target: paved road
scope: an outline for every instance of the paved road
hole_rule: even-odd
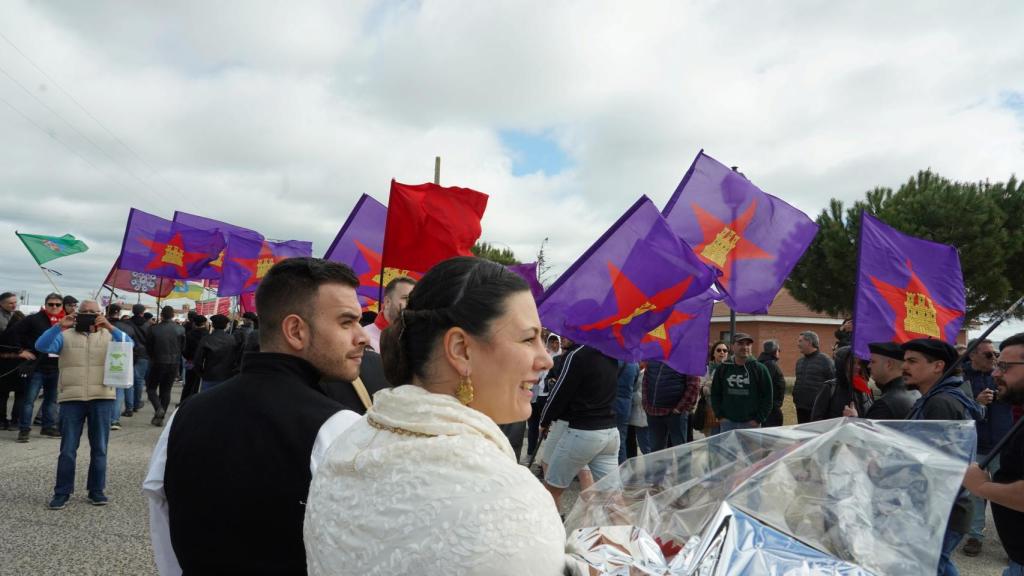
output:
[[[15,431],[0,431],[0,509],[3,513],[0,531],[0,575],[28,576],[58,574],[150,575],[155,573],[148,537],[148,513],[141,486],[152,448],[161,430],[149,424],[152,413],[148,406],[134,418],[122,418],[123,430],[110,432],[107,494],[112,501],[106,507],[92,507],[85,499],[85,480],[88,463],[88,444],[84,437],[79,452],[76,493],[65,510],[49,511],[46,505],[52,493],[59,441],[34,435],[29,444],[17,444]],[[1007,559],[995,538],[990,516],[988,533],[993,535],[980,557],[971,559],[958,554],[956,561],[963,574],[970,576],[999,575]],[[571,505],[566,498],[562,508],[567,511]]]

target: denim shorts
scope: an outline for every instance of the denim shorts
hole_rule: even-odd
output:
[[[620,438],[618,428],[613,428],[598,430],[580,430],[567,427],[553,447],[545,479],[546,483],[557,488],[567,488],[580,470],[589,465],[595,481],[600,481],[605,475],[613,473],[618,468],[618,455]]]
[[[551,425],[541,447],[539,460],[543,463],[550,463],[554,452],[554,448],[568,427],[568,422],[564,420],[556,420]]]

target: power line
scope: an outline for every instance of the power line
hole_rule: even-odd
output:
[[[96,170],[130,192],[135,192],[125,184],[100,168],[93,162],[56,136],[56,134],[38,124],[28,116],[0,95],[0,103],[1,101],[32,125],[51,138],[55,140],[71,153],[77,156]]]
[[[132,148],[125,143],[95,116],[79,102],[76,98],[51,76],[37,64],[5,35],[0,31],[0,37],[6,42],[20,55],[51,83],[56,87],[84,113],[106,132],[106,133],[144,165],[151,170],[150,176],[159,176],[159,171],[154,167]],[[173,191],[180,194],[180,191],[168,183],[163,183]]]
[[[144,187],[144,191],[153,195],[153,197],[158,203],[163,202],[161,198],[150,190],[147,183],[132,171],[118,161],[94,141],[76,127],[59,113],[43,101],[24,85],[10,74],[0,65],[0,74],[2,74],[17,85],[27,94],[52,114],[62,121],[84,140],[88,142],[101,153],[118,166],[141,183]]]

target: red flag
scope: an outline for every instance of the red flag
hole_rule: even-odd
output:
[[[382,258],[384,268],[421,272],[425,272],[440,261],[457,256],[472,256],[471,248],[481,235],[480,221],[484,213],[488,199],[487,195],[468,188],[442,187],[435,184],[407,185],[392,180]]]
[[[157,276],[150,274],[119,269],[116,263],[104,281],[104,285],[121,290],[144,293],[157,298],[166,298],[174,288],[174,280]]]

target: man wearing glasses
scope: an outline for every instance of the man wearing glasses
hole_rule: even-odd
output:
[[[993,370],[999,357],[990,340],[985,339],[977,343],[964,366],[964,380],[970,383],[973,395],[978,403],[986,407],[985,418],[976,422],[977,436],[977,455],[979,459],[987,455],[998,441],[1010,430],[1013,424],[1012,407],[1007,403],[995,398],[996,385],[993,376]],[[984,498],[972,497],[973,517],[967,541],[963,548],[963,553],[968,556],[977,556],[982,549],[986,502]],[[997,455],[988,466],[988,470],[993,473],[998,470],[999,460]],[[975,346],[975,341],[970,341],[968,348]]]
[[[30,374],[19,421],[19,434],[16,442],[28,443],[33,419],[32,414],[35,401],[41,389],[43,392],[43,404],[41,408],[42,427],[40,432],[42,436],[59,438],[60,434],[56,427],[57,405],[56,407],[59,373],[57,355],[36,351],[35,343],[39,336],[53,325],[57,325],[65,315],[64,300],[60,294],[52,293],[45,298],[44,307],[38,312],[30,315],[15,326],[16,340],[21,348],[20,356],[26,360],[35,362]]]
[[[1009,558],[1009,564],[1003,576],[1024,576],[1024,434],[1018,429],[1016,433],[999,453],[1000,462],[992,478],[976,464],[972,464],[965,476],[963,485],[974,495],[992,502],[992,510],[998,535]],[[1019,333],[1003,341],[1000,345],[1000,358],[994,364],[993,376],[997,386],[997,397],[1000,402],[1010,405],[1024,403],[1024,333]]]

